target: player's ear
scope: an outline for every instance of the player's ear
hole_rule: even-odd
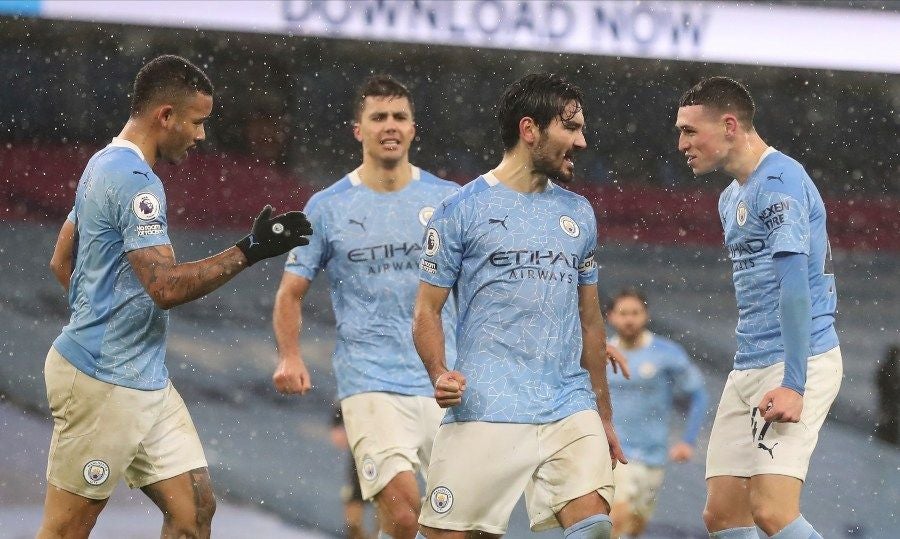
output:
[[[519,138],[528,144],[534,144],[539,138],[539,129],[533,118],[527,116],[520,119],[519,124]]]
[[[737,119],[734,115],[730,114],[725,114],[721,117],[724,124],[726,137],[730,138],[734,137],[737,133],[739,123]]]
[[[162,105],[157,108],[154,114],[154,120],[164,127],[167,128],[171,126],[174,121],[175,111],[174,106],[170,104]]]
[[[362,137],[360,129],[360,124],[357,120],[352,123],[352,129],[354,137],[357,141],[362,142]]]

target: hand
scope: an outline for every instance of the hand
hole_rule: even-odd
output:
[[[602,419],[602,421],[609,447],[610,456],[612,463],[612,467],[615,468],[618,463],[627,464],[628,462],[621,447],[611,419]]]
[[[630,379],[630,372],[627,359],[615,346],[607,343],[606,346],[606,353],[612,367],[614,373],[618,373],[619,369],[621,369],[623,375],[626,379]]]
[[[289,395],[296,394],[304,394],[311,389],[311,380],[307,369],[303,361],[299,357],[291,359],[286,358],[281,360],[273,375],[273,383],[277,391],[283,394]]]
[[[693,446],[691,444],[682,441],[673,445],[669,451],[669,457],[672,461],[681,463],[689,461],[693,458],[694,450]]]
[[[803,407],[803,396],[791,389],[784,387],[779,387],[766,393],[760,402],[758,408],[764,420],[768,422],[790,422],[794,423],[799,422]]]
[[[332,445],[339,449],[349,449],[349,444],[347,434],[345,428],[342,426],[333,426],[330,431],[330,436]]]
[[[438,405],[442,408],[446,408],[458,405],[461,401],[462,395],[466,387],[466,379],[464,375],[457,371],[446,371],[437,377],[434,383],[435,388],[434,395]]]
[[[308,236],[313,234],[312,226],[304,214],[299,211],[292,211],[270,218],[274,208],[270,205],[266,205],[254,221],[251,233],[236,244],[246,258],[248,267],[263,259],[280,255],[297,246],[307,245],[309,241]]]

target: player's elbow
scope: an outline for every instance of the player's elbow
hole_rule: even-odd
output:
[[[179,298],[175,297],[171,290],[168,290],[163,287],[158,287],[147,291],[147,292],[157,307],[163,310],[168,310],[184,302],[179,300]]]

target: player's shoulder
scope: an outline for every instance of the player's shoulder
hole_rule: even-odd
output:
[[[757,188],[761,191],[774,191],[799,194],[803,192],[807,183],[811,181],[803,165],[788,155],[775,151],[764,159],[755,175],[758,179]]]
[[[323,209],[339,199],[338,195],[349,191],[357,186],[351,179],[349,173],[331,185],[323,189],[312,195],[306,205],[305,212],[309,213],[317,209]]]
[[[577,211],[585,212],[591,215],[594,215],[594,211],[593,207],[588,199],[582,195],[557,184],[553,184],[553,193],[566,205]]]
[[[454,192],[441,201],[440,206],[436,210],[433,219],[438,219],[449,215],[476,200],[479,194],[487,192],[493,185],[483,176],[480,176],[460,187],[457,187]]]
[[[662,350],[671,351],[684,352],[684,347],[679,343],[672,339],[655,333],[653,333],[652,336],[654,348],[655,347]]]
[[[417,167],[416,169],[418,172],[419,180],[422,184],[432,188],[445,191],[449,194],[458,191],[460,187],[457,183],[444,179],[426,170]]]
[[[653,336],[652,345],[655,352],[666,361],[674,365],[679,365],[690,361],[690,357],[683,345],[671,339],[654,333]]]

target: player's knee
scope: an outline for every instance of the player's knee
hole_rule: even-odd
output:
[[[176,537],[184,537],[189,539],[209,537],[212,519],[217,507],[215,498],[211,490],[207,493],[203,492],[197,493],[193,507],[182,507],[176,512],[166,514],[164,526],[167,532]]]
[[[723,529],[723,522],[719,511],[707,504],[704,508],[702,516],[707,531],[712,532]]]
[[[797,517],[784,510],[771,504],[761,504],[752,506],[752,514],[754,523],[766,533],[769,535],[773,535],[783,528]]]
[[[393,539],[411,539],[415,537],[418,531],[418,518],[411,508],[404,507],[390,512],[390,521],[383,524],[382,527],[387,534]]]
[[[564,534],[564,539],[610,539],[611,535],[612,524],[610,518],[604,514],[598,514],[584,519],[565,529]]]

